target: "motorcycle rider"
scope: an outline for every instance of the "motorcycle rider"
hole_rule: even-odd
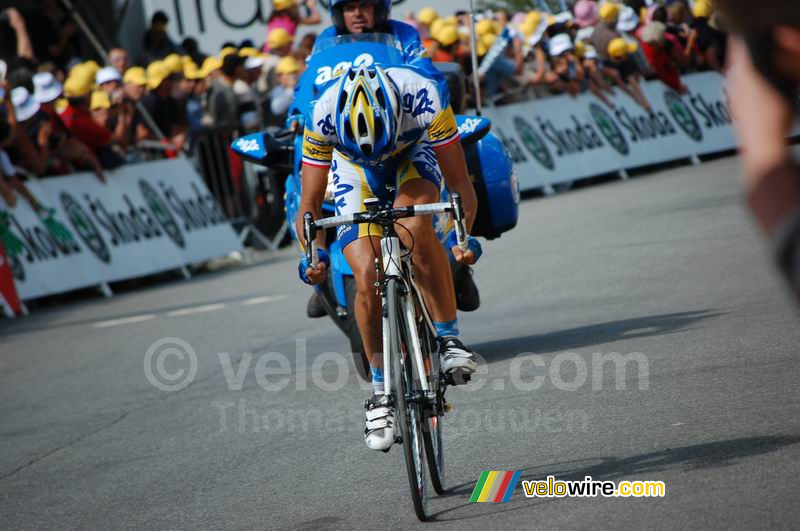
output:
[[[323,85],[317,100],[311,103],[306,115],[303,143],[302,191],[299,212],[311,212],[316,220],[320,217],[329,171],[333,174],[337,216],[365,210],[364,200],[375,197],[398,206],[437,202],[440,198],[443,174],[449,190],[461,193],[468,231],[474,222],[477,206],[477,199],[469,177],[454,115],[445,88],[418,66],[383,66],[353,66],[341,76]],[[340,226],[337,236],[354,275],[356,286],[355,314],[372,374],[373,396],[366,401],[365,442],[370,449],[387,451],[394,442],[394,406],[384,392],[382,355],[375,355],[381,348],[381,303],[375,289],[374,249],[380,249],[380,227],[365,225]],[[442,371],[457,380],[476,369],[475,354],[459,340],[455,293],[447,255],[428,217],[415,217],[398,222],[406,229],[397,231],[406,248],[412,249],[416,275],[436,328]],[[358,0],[346,3],[340,12],[347,28],[373,27],[376,3]],[[324,282],[331,261],[323,249],[317,268],[313,269],[305,256],[299,263],[299,273],[302,280],[312,285]],[[481,254],[480,244],[473,238],[469,238],[469,249],[463,253],[456,245],[453,231],[446,240],[453,259],[463,264],[474,264]],[[321,250],[325,247],[324,232],[320,231],[316,241]],[[298,218],[298,234],[302,234],[302,219]]]

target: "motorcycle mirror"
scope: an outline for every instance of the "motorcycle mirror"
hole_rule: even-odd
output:
[[[467,146],[477,142],[489,133],[491,126],[491,121],[485,117],[472,116],[456,115],[456,120],[460,136],[460,141],[463,146]]]
[[[266,165],[268,152],[267,147],[267,136],[263,131],[242,136],[232,142],[231,146],[234,152],[242,158],[250,162],[261,165]]]

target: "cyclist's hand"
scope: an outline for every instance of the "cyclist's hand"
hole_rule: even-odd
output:
[[[300,279],[307,284],[312,285],[316,285],[325,281],[327,277],[327,271],[330,265],[330,258],[327,252],[323,249],[317,249],[318,259],[318,263],[316,269],[312,268],[311,263],[306,256],[303,256],[298,266],[298,271]]]
[[[466,251],[462,251],[458,246],[455,230],[453,230],[448,234],[446,242],[451,254],[452,258],[458,262],[468,265],[472,265],[476,263],[482,254],[482,248],[480,242],[475,238],[471,236],[467,236],[468,249]]]

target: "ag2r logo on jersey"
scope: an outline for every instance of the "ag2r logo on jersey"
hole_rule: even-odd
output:
[[[603,135],[612,147],[619,153],[626,156],[630,153],[629,145],[618,125],[602,106],[592,102],[589,106],[589,110],[592,117]]]
[[[671,90],[664,91],[664,100],[673,118],[684,132],[694,141],[699,142],[703,140],[703,133],[699,123],[695,117],[691,109],[683,100],[679,94]]]
[[[541,137],[527,121],[519,117],[515,117],[513,120],[514,125],[524,146],[539,163],[548,170],[554,170],[555,163],[545,143]]]

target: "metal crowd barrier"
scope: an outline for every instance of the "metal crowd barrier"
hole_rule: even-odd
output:
[[[271,251],[276,251],[289,229],[285,222],[272,239],[268,238],[254,223],[256,203],[254,199],[254,167],[233,156],[230,147],[231,141],[237,137],[235,128],[227,126],[208,126],[192,134],[190,151],[195,164],[207,185],[236,231],[243,246],[248,242],[260,244]]]

